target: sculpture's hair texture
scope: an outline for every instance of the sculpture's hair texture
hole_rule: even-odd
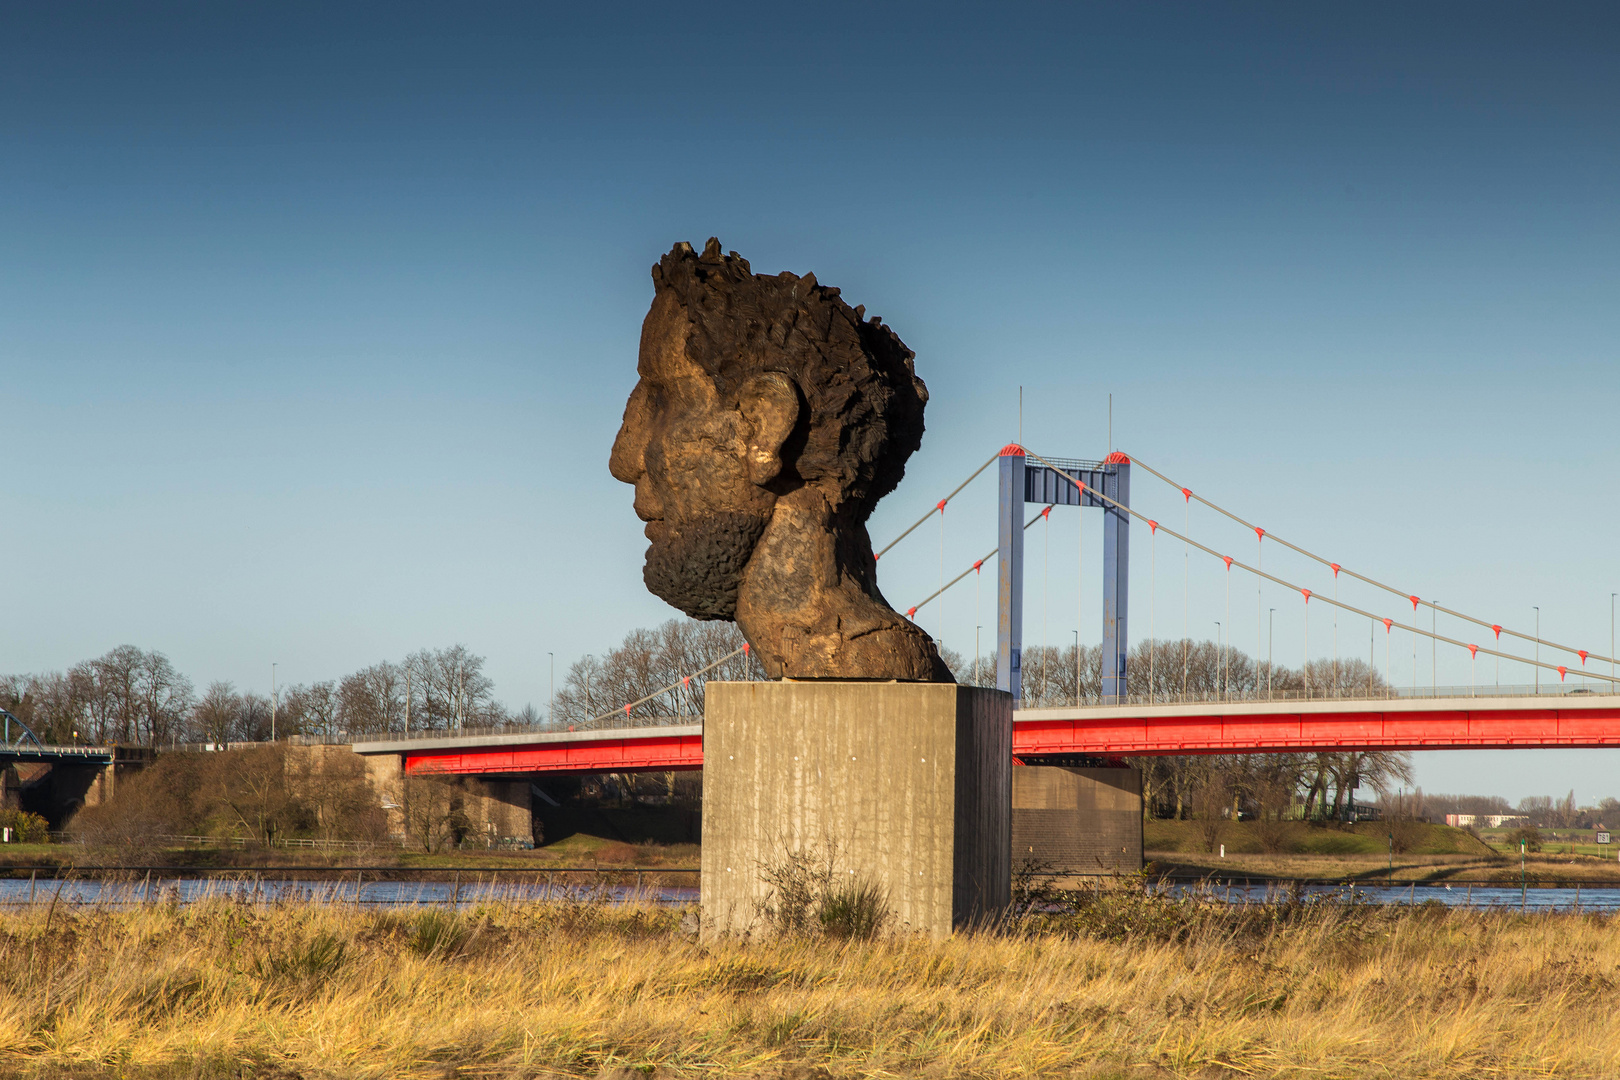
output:
[[[902,480],[906,460],[920,446],[927,389],[914,373],[913,354],[892,330],[841,300],[839,288],[820,286],[812,274],[753,275],[748,262],[734,252],[722,255],[718,239],[711,238],[700,257],[685,243],[677,244],[652,270],[656,288],[673,290],[692,323],[687,355],[713,378],[722,399],[733,405],[747,380],[763,372],[777,371],[792,378],[804,400],[798,427],[783,449],[784,473],[775,486],[790,488],[800,481],[834,480],[833,505],[864,521],[878,501]]]

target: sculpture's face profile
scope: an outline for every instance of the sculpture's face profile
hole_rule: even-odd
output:
[[[911,368],[912,355],[896,335],[808,275],[754,275],[746,262],[711,239],[701,257],[680,243],[654,267],[655,297],[642,328],[637,375],[609,461],[613,476],[635,487],[634,506],[650,542],[643,576],[652,593],[697,619],[736,619],[768,673],[795,677],[950,680],[928,636],[890,609],[878,592],[865,520],[878,499],[898,484],[906,459],[920,443],[926,390]]]
[[[646,575],[649,588],[662,599],[698,618],[734,618],[739,576],[768,520],[777,495],[766,487],[781,471],[780,449],[798,419],[798,395],[790,380],[780,373],[760,373],[747,381],[733,401],[724,401],[714,379],[686,354],[690,326],[673,291],[660,291],[643,326],[638,372],[640,379],[630,398],[609,462],[614,477],[635,486],[635,508],[650,543]]]

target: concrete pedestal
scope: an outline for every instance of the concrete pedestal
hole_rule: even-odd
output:
[[[1134,874],[1143,866],[1143,829],[1140,775],[1129,767],[1087,767],[1023,766],[1012,770],[1012,864],[1014,869],[1062,877],[1119,873]]]
[[[1011,696],[1000,691],[943,684],[814,681],[711,683],[706,686],[701,900],[705,936],[769,932],[759,912],[771,897],[762,872],[784,864],[790,852],[830,858],[839,877],[870,882],[885,890],[897,930],[939,937],[999,913],[1010,902]]]

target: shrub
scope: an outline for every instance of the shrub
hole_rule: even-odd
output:
[[[624,842],[615,842],[605,844],[594,852],[594,858],[598,863],[621,864],[629,864],[635,861],[638,853],[636,847]]]
[[[862,879],[856,879],[840,885],[823,894],[817,914],[822,932],[829,937],[858,940],[871,940],[881,933],[890,917],[887,893],[876,884]]]
[[[1507,839],[1516,850],[1522,842],[1528,852],[1539,852],[1542,847],[1542,837],[1538,829],[1532,826],[1525,826],[1512,831]]]
[[[1395,854],[1405,854],[1410,852],[1424,840],[1426,831],[1423,823],[1411,817],[1397,817],[1387,823],[1387,834]]]
[[[22,843],[44,843],[49,841],[49,824],[43,816],[20,810],[0,810],[0,827],[12,828],[14,841]]]
[[[822,934],[834,938],[869,939],[878,935],[891,923],[887,894],[878,885],[856,875],[840,875],[835,868],[835,853],[831,849],[806,851],[787,851],[782,862],[761,869],[771,893],[758,912],[775,932],[789,936]]]

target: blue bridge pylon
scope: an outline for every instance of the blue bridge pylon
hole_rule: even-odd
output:
[[[1104,511],[1102,670],[1101,696],[1104,702],[1123,702],[1127,691],[1129,514],[1130,460],[1118,451],[1099,461],[1047,458],[1055,468],[1043,463],[1028,463],[1025,448],[1011,443],[1000,452],[998,519],[998,624],[997,687],[1012,694],[1016,708],[1021,704],[1024,532],[1024,506],[1029,503],[1099,508]],[[1072,476],[1085,486],[1082,491],[1068,477]]]

